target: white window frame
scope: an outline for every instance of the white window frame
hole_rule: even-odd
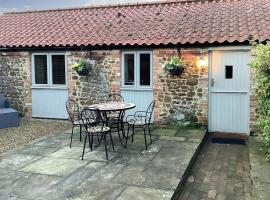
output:
[[[51,52],[49,53],[32,53],[32,88],[67,88],[67,60],[66,53],[62,52]],[[65,60],[65,84],[53,84],[52,64],[52,55],[63,55]],[[34,60],[36,55],[46,55],[47,57],[47,84],[36,84],[35,79],[35,64]]]
[[[153,87],[153,56],[152,51],[148,50],[142,50],[144,51],[138,50],[131,50],[127,51],[123,51],[121,55],[121,88],[125,88],[140,89],[152,89]],[[140,54],[147,54],[145,53],[150,54],[150,85],[148,86],[144,85],[140,85]],[[125,85],[125,79],[124,81],[125,75],[124,56],[126,54],[133,54],[134,56],[134,85]]]

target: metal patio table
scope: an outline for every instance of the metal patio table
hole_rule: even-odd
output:
[[[108,121],[108,113],[114,112],[118,112],[117,120],[118,120],[121,124],[120,128],[122,133],[123,138],[127,140],[128,139],[125,134],[123,117],[126,110],[129,110],[134,108],[137,106],[133,103],[121,102],[105,102],[107,103],[102,103],[90,105],[89,108],[95,108],[100,110],[101,113],[102,111],[104,118],[105,116],[107,123]],[[119,130],[118,129],[118,134],[120,142],[122,146],[126,147],[126,144],[123,144],[120,134]]]

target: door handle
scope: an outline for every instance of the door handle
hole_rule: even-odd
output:
[[[211,87],[214,87],[214,80],[215,79],[211,78]]]

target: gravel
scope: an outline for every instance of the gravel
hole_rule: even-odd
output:
[[[72,128],[70,123],[68,121],[62,120],[35,119],[24,117],[20,119],[20,126],[15,128],[0,129],[0,154],[12,149],[31,143],[47,136],[62,132],[68,129]]]

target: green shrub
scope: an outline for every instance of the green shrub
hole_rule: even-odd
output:
[[[267,157],[269,160],[270,156],[270,43],[264,44],[260,44],[253,42],[252,45],[255,54],[254,57],[251,62],[251,66],[255,69],[256,74],[255,79],[257,88],[258,108],[258,119],[257,123],[260,133],[262,139],[266,147],[267,151]]]

